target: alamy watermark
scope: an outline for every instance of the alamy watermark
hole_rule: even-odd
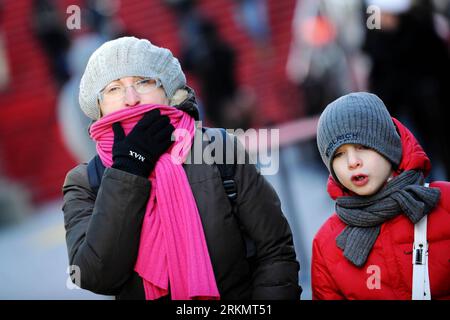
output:
[[[80,289],[81,283],[81,271],[78,265],[71,265],[67,267],[66,272],[69,276],[66,281],[66,285],[67,289],[71,290],[76,289]]]
[[[70,30],[76,30],[74,29],[80,30],[81,28],[81,10],[79,6],[75,5],[71,5],[67,7],[66,12],[69,16],[66,20],[66,27]]]
[[[173,134],[174,141],[178,142],[171,150],[172,161],[177,164],[180,164],[182,160],[179,156],[181,149],[188,147],[186,144],[193,140],[191,149],[184,163],[189,164],[250,164],[257,165],[262,175],[273,175],[277,173],[279,168],[279,129],[249,129],[244,131],[243,129],[227,129],[225,139],[220,130],[213,129],[197,130],[192,140],[189,132],[184,129],[176,129]],[[196,123],[196,128],[201,129],[201,120]]]
[[[369,265],[366,272],[370,275],[367,279],[366,284],[368,289],[370,290],[381,289],[381,269],[379,266],[375,265]]]
[[[369,30],[377,29],[381,29],[381,10],[378,6],[374,5],[371,5],[367,7],[366,13],[370,16],[367,18],[366,25]]]

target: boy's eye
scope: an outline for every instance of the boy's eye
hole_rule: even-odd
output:
[[[340,152],[336,152],[334,156],[334,158],[338,158],[338,157],[342,156],[343,152],[339,151]]]

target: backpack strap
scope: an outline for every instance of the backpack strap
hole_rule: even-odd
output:
[[[235,177],[236,165],[235,161],[232,161],[232,163],[226,163],[227,155],[227,142],[229,139],[227,138],[228,134],[224,128],[217,128],[213,129],[209,128],[202,128],[203,133],[208,130],[218,130],[220,131],[223,143],[223,163],[215,163],[215,164],[219,171],[224,189],[227,196],[231,204],[233,214],[239,223],[239,219],[237,218],[236,211],[237,211],[236,204],[237,194],[238,196],[236,183],[234,177]],[[254,241],[248,236],[240,223],[239,224],[245,242],[246,248],[246,256],[250,261],[252,266],[252,261],[256,255],[256,245]],[[214,134],[211,138],[215,138]],[[235,145],[232,147],[235,148]],[[236,152],[236,149],[233,150]]]
[[[412,300],[430,300],[431,296],[429,280],[428,259],[427,225],[427,214],[423,218],[414,225],[414,234],[413,257],[413,268],[412,291]],[[428,182],[424,186],[429,187]]]
[[[236,167],[234,161],[231,163],[226,163],[227,155],[227,131],[223,128],[208,128],[202,127],[202,132],[205,133],[205,132],[215,130],[216,132],[219,131],[223,142],[223,151],[222,155],[224,160],[223,163],[214,163],[217,168],[218,168],[224,189],[227,196],[233,207],[237,198],[237,189],[236,184],[234,179]],[[210,135],[211,142],[215,141],[216,137],[215,135]]]
[[[237,198],[237,189],[236,184],[234,179],[236,166],[235,161],[231,163],[226,163],[227,147],[226,148],[227,142],[227,131],[223,128],[219,128],[223,141],[223,151],[222,155],[224,160],[222,164],[216,162],[216,165],[220,173],[222,180],[223,185],[228,198],[232,205],[234,206],[235,202]]]
[[[105,170],[105,167],[101,161],[100,156],[96,155],[89,161],[87,167],[89,184],[94,193],[97,194],[100,187],[102,178]]]

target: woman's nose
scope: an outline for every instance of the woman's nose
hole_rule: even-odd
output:
[[[132,86],[130,86],[125,88],[125,105],[128,107],[138,105],[140,102],[140,97],[139,95]]]

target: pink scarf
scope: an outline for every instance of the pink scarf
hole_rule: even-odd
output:
[[[152,187],[142,227],[138,256],[135,266],[135,270],[143,279],[146,298],[152,300],[169,294],[169,282],[171,298],[175,300],[200,299],[219,299],[219,295],[198,210],[185,172],[182,165],[186,158],[192,145],[195,129],[194,119],[185,113],[173,107],[161,105],[142,105],[137,107],[123,109],[103,117],[91,126],[90,131],[91,136],[97,143],[97,151],[103,163],[107,167],[112,166],[112,148],[114,140],[112,126],[114,122],[120,121],[125,133],[128,134],[144,113],[155,108],[159,109],[163,115],[167,115],[175,129],[174,135],[176,140],[169,150],[160,157],[150,177]]]

